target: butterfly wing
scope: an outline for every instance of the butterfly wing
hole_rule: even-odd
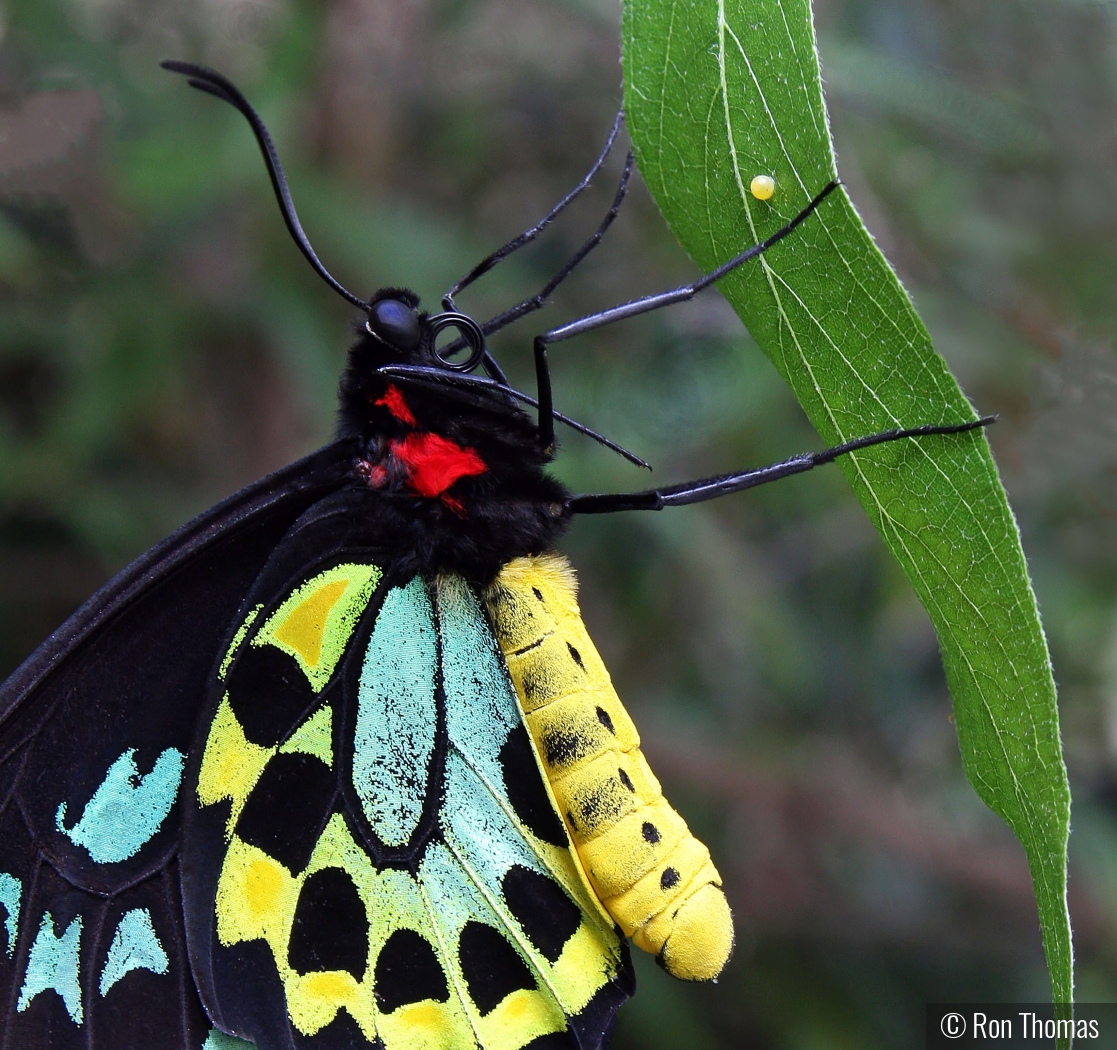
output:
[[[0,688],[0,1046],[5,1050],[155,1046],[199,1050],[209,1031],[186,961],[176,855],[179,833],[178,788],[213,664],[231,622],[271,550],[308,506],[345,482],[354,452],[341,441],[241,491],[189,524],[119,574],[65,623]]]
[[[362,535],[355,494],[321,502],[286,539],[257,583],[234,647],[219,667],[195,766],[188,774],[183,887],[193,969],[207,1009],[218,1025],[266,1050],[376,1047],[508,1050],[530,1047],[601,1047],[619,1005],[633,989],[624,939],[595,903],[545,784],[500,650],[475,591],[457,576],[433,580],[392,574],[391,552],[377,549],[375,535]]]

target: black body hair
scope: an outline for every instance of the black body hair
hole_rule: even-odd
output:
[[[977,430],[994,422],[994,417],[896,427],[764,467],[639,492],[587,494],[573,497],[543,470],[555,454],[555,421],[571,426],[640,466],[649,465],[620,445],[555,411],[546,347],[619,321],[686,301],[788,237],[841,186],[834,177],[785,225],[693,282],[588,314],[534,337],[537,397],[513,391],[485,343],[485,336],[544,306],[552,292],[594,249],[616,217],[625,197],[634,159],[630,150],[613,202],[595,231],[539,293],[482,324],[457,310],[452,297],[540,234],[588,185],[608,157],[624,115],[619,112],[604,149],[586,177],[538,223],[484,259],[442,296],[443,313],[419,312],[419,298],[408,289],[387,287],[366,300],[343,287],[321,263],[300,224],[275,147],[260,117],[235,86],[218,72],[186,62],[164,61],[164,68],[187,76],[189,84],[232,105],[246,117],[258,141],[285,222],[300,251],[329,287],[368,316],[340,381],[339,436],[357,447],[352,482],[373,497],[369,512],[381,521],[404,563],[424,572],[452,571],[485,583],[511,558],[541,552],[554,544],[574,514],[663,509],[718,498],[833,462],[838,457],[884,443]],[[436,336],[448,327],[458,330],[456,341],[436,347]],[[537,407],[535,424],[520,410],[517,399]],[[464,376],[482,366],[490,379]]]
[[[509,559],[550,550],[569,524],[569,491],[544,470],[555,454],[541,446],[537,424],[511,398],[497,391],[469,391],[408,387],[400,395],[415,423],[403,421],[382,402],[393,382],[377,370],[386,364],[436,364],[439,360],[433,349],[434,336],[426,313],[418,313],[421,336],[417,349],[403,352],[361,325],[339,384],[338,438],[352,441],[357,452],[354,463],[355,485],[365,488],[371,498],[361,501],[362,513],[373,518],[394,559],[420,573],[456,572],[479,584],[488,583]],[[415,434],[432,434],[480,457],[486,468],[483,474],[460,477],[447,491],[450,501],[418,495],[409,487],[407,474],[394,459],[390,445]],[[418,298],[405,289],[383,289],[371,298],[372,305],[388,297],[417,308]],[[377,466],[385,472],[381,484],[373,485],[369,474]]]

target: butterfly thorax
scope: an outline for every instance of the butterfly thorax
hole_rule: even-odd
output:
[[[417,571],[454,571],[478,582],[488,582],[509,559],[549,550],[567,525],[567,490],[544,471],[553,456],[540,445],[536,426],[512,399],[496,392],[414,383],[383,375],[378,369],[395,364],[446,367],[434,350],[434,337],[413,293],[390,288],[374,295],[369,324],[352,347],[340,387],[339,436],[355,441],[354,483],[380,498],[369,500],[369,511],[386,527],[401,558]],[[407,311],[396,326],[376,331],[377,304],[413,310],[417,330],[407,331]]]

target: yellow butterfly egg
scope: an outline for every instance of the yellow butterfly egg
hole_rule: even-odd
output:
[[[764,201],[770,199],[773,195],[775,191],[775,179],[769,175],[763,174],[759,174],[754,177],[750,184],[750,191],[755,198]]]

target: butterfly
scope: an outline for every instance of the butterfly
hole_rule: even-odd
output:
[[[452,297],[539,233],[583,190],[606,162],[622,117],[588,176],[536,226],[479,263],[429,315],[409,290],[387,287],[365,301],[342,287],[321,264],[300,226],[273,143],[258,115],[228,79],[199,65],[165,62],[197,88],[236,106],[254,128],[288,229],[316,272],[365,316],[340,382],[338,438],[321,450],[234,494],[149,551],[93,596],[0,687],[0,1050],[171,1048],[178,1050],[394,1048],[597,1048],[607,1045],[619,1006],[635,991],[628,939],[683,980],[716,979],[733,950],[732,918],[711,855],[666,801],[579,613],[573,569],[553,549],[575,515],[686,505],[766,483],[880,442],[975,430],[990,418],[888,431],[760,469],[641,492],[573,495],[547,474],[558,420],[640,464],[640,458],[553,409],[546,348],[552,342],[690,297],[794,231],[838,186],[829,183],[790,224],[693,284],[602,311],[535,337],[536,397],[514,390],[487,348],[485,336],[535,310],[600,240],[618,213],[634,165],[629,153],[613,204],[595,232],[542,292],[483,324],[457,310]]]

